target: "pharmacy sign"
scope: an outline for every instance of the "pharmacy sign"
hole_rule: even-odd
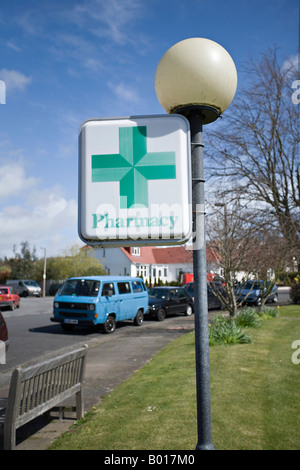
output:
[[[117,246],[171,244],[184,243],[191,235],[191,209],[189,123],[182,115],[151,116],[109,119],[95,119],[85,121],[80,128],[79,139],[79,234],[82,240],[90,245]]]

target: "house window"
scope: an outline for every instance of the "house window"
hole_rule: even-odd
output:
[[[164,269],[164,277],[167,277],[168,275],[168,270],[166,266]]]
[[[149,266],[145,265],[141,265],[138,267],[137,265],[137,273],[139,273],[138,275],[142,277],[148,277],[149,275]]]
[[[180,277],[182,272],[183,272],[183,268],[176,268],[176,278]]]
[[[139,256],[140,256],[140,247],[132,247],[132,255]]]

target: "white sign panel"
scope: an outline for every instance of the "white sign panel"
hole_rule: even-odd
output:
[[[192,227],[191,204],[190,132],[188,119],[180,115],[162,115],[160,116],[145,116],[110,119],[94,119],[85,121],[80,127],[79,138],[79,236],[86,243],[90,245],[115,246],[162,245],[183,243],[189,239]]]

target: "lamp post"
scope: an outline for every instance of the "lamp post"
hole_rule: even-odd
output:
[[[46,254],[46,248],[41,247],[42,250],[44,250],[44,261],[43,278],[43,283],[42,296],[45,297],[46,293],[46,265],[47,261]]]
[[[202,126],[216,120],[230,104],[235,94],[237,83],[237,72],[232,58],[223,47],[213,41],[202,38],[190,38],[177,43],[168,50],[161,59],[158,65],[155,76],[155,88],[158,99],[163,108],[169,113],[179,113],[185,115],[190,122],[191,134],[192,180],[193,241],[194,300],[195,320],[195,343],[198,431],[198,440],[195,450],[214,450],[211,434],[210,379],[209,356],[207,289],[206,248],[205,235],[205,208]]]

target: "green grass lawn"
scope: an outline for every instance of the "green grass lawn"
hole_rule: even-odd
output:
[[[292,355],[295,351],[291,346],[294,340],[300,340],[300,306],[290,306],[279,308],[279,317],[263,321],[259,329],[250,328],[246,330],[253,340],[250,344],[240,344],[229,346],[210,346],[212,426],[213,442],[216,449],[259,449],[270,450],[275,449],[300,450],[300,413],[299,390],[300,364],[293,364]],[[52,449],[156,450],[194,450],[197,442],[197,429],[195,379],[194,334],[189,333],[173,341],[140,370],[135,372],[132,376],[103,399],[101,405],[54,443]]]

